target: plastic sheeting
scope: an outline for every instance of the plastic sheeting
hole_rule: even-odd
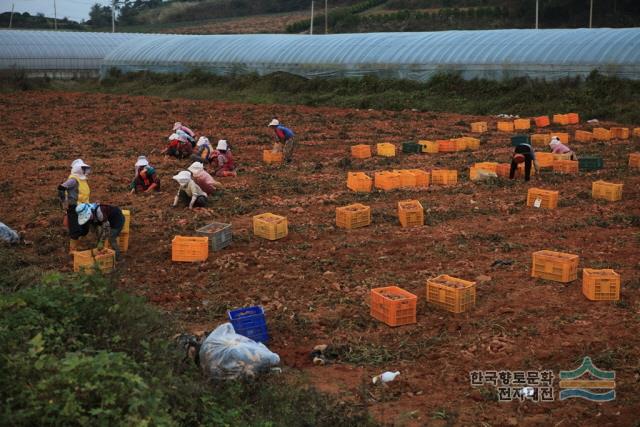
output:
[[[16,69],[45,72],[50,71],[88,71],[99,72],[102,61],[107,54],[119,45],[130,40],[148,36],[139,34],[97,33],[53,31],[15,30],[0,30],[0,69]]]
[[[263,75],[275,72],[286,72],[309,78],[318,77],[344,77],[373,75],[385,78],[402,78],[416,80],[426,80],[438,72],[449,71],[459,72],[464,78],[482,78],[497,79],[522,76],[550,79],[587,75],[594,70],[599,70],[602,74],[640,80],[640,28],[622,29],[493,30],[489,31],[455,31],[412,33],[379,33],[324,35],[208,35],[198,36],[154,35],[141,40],[126,42],[107,55],[102,68],[103,74],[113,67],[124,71],[185,72],[195,68],[221,75],[251,73]]]

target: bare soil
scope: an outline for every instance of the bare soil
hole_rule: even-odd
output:
[[[27,233],[34,245],[20,249],[26,260],[48,270],[72,271],[72,263],[66,252],[68,242],[56,196],[56,186],[67,178],[71,161],[80,156],[94,168],[90,176],[91,200],[132,210],[130,248],[116,275],[120,287],[145,297],[190,330],[211,329],[225,321],[226,310],[256,304],[265,306],[272,348],[281,355],[286,375],[299,375],[349,405],[364,405],[384,424],[413,425],[636,426],[640,412],[640,172],[627,169],[628,152],[640,151],[638,140],[570,144],[578,153],[603,155],[605,167],[602,171],[573,174],[540,173],[529,182],[500,179],[488,183],[468,181],[468,167],[479,161],[508,162],[511,151],[508,133],[484,133],[479,151],[444,154],[405,155],[400,152],[400,142],[468,135],[469,123],[486,119],[495,130],[495,118],[476,116],[229,103],[79,93],[25,92],[4,95],[0,104],[3,155],[0,159],[0,220]],[[180,121],[212,140],[228,139],[239,167],[238,178],[222,178],[225,189],[211,198],[208,209],[170,208],[178,186],[170,178],[190,163],[159,156],[174,121]],[[591,302],[581,294],[581,272],[576,281],[565,284],[531,278],[531,253],[545,249],[580,255],[580,268],[612,268],[622,275],[621,302]],[[496,402],[491,388],[472,388],[468,374],[473,370],[554,370],[556,402]],[[346,189],[346,171],[362,171],[458,169],[458,185],[362,194]],[[578,368],[584,356],[590,356],[598,368],[616,371],[616,401],[595,403],[577,399],[558,401],[558,371]],[[195,235],[195,230],[213,221],[233,223],[233,244],[201,263],[171,263],[171,239],[176,235]],[[391,328],[369,317],[369,289],[393,284],[419,296],[416,325]],[[426,304],[425,280],[442,274],[477,282],[477,304],[467,312],[455,315]],[[295,131],[297,144],[293,163],[282,168],[262,164],[262,150],[270,147],[271,135],[266,125],[275,114]],[[130,196],[127,190],[138,154],[146,154],[162,178],[162,193]],[[252,235],[252,216],[266,211],[288,217],[289,235],[273,242]],[[337,229],[335,225],[335,208],[359,202],[372,208],[372,225],[354,230]],[[397,217],[397,201],[418,199],[425,209],[425,227],[400,228]],[[393,142],[399,151],[397,157],[350,160],[350,145]],[[549,210],[525,207],[528,187],[560,190],[559,209]],[[625,183],[622,202],[593,201],[590,183],[599,179]],[[308,352],[323,342],[336,352],[332,364],[314,366]],[[370,378],[387,370],[402,372],[389,386],[373,387]],[[590,129],[587,124],[563,129]]]

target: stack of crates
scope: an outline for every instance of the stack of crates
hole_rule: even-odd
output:
[[[558,204],[559,192],[557,191],[548,190],[537,188],[529,188],[527,195],[527,206],[532,207],[551,209],[556,209]]]
[[[475,123],[471,123],[471,132],[476,133],[483,133],[488,131],[488,127],[487,122],[473,122]]]
[[[579,142],[590,142],[592,141],[594,137],[592,132],[584,131],[580,130],[576,130],[575,133],[575,140]]]
[[[534,119],[536,127],[546,127],[550,125],[549,117],[547,116],[539,116]]]
[[[533,252],[531,277],[555,281],[563,283],[567,283],[577,279],[577,273],[579,261],[579,256],[572,254],[545,250]]]
[[[258,214],[260,215],[253,216],[253,231],[255,236],[261,237],[270,240],[275,240],[283,238],[288,235],[288,223],[286,217],[277,215],[270,213]]]
[[[407,200],[398,202],[398,215],[399,221],[402,227],[424,226],[424,210],[421,204],[418,200]]]
[[[351,156],[354,158],[359,159],[363,159],[370,158],[371,156],[371,148],[369,145],[363,144],[359,144],[361,145],[355,145],[351,147]]]
[[[546,152],[538,152],[534,155],[536,155],[536,159],[538,162],[538,166],[541,168],[546,168],[553,167],[553,163],[555,159],[554,154]]]
[[[208,237],[175,236],[172,242],[172,261],[177,262],[199,262],[206,261],[208,257],[209,244]]]
[[[622,199],[623,184],[612,183],[599,180],[592,183],[592,198],[596,199],[600,199],[610,201],[618,201]]]
[[[362,172],[349,172],[347,179],[347,188],[355,192],[371,192],[373,185],[373,180],[369,176]]]
[[[517,119],[515,120],[514,121],[514,126],[515,130],[526,130],[530,129],[531,125],[531,123],[530,119]]]
[[[611,139],[611,133],[608,129],[602,128],[594,128],[593,131],[593,138],[596,140],[603,141],[607,141]]]
[[[267,164],[279,164],[283,162],[283,153],[281,152],[273,152],[273,150],[263,150],[263,161]]]
[[[437,140],[438,146],[438,151],[441,152],[453,152],[457,151],[457,144],[455,140]]]
[[[416,323],[417,296],[406,291],[396,286],[387,286],[389,287],[376,288],[372,289],[370,296],[371,300],[370,315],[374,318],[387,324],[392,327]]]
[[[350,205],[336,208],[336,223],[337,227],[347,229],[353,229],[367,226],[371,224],[371,211],[370,207],[359,203],[355,203]]]
[[[428,279],[426,285],[426,296],[429,303],[443,309],[453,313],[461,313],[466,311],[475,306],[476,298],[476,282],[467,281],[447,275],[441,275],[435,278]]]
[[[390,143],[378,143],[376,147],[377,154],[378,156],[389,157],[394,157],[396,154],[395,149],[395,145],[394,145]]]
[[[409,172],[412,172],[415,178],[415,186],[419,188],[426,188],[429,186],[430,180],[430,176],[428,172],[418,169],[410,169]]]
[[[568,124],[579,124],[580,119],[578,113],[569,113],[567,114]]]
[[[569,119],[567,115],[565,114],[557,114],[553,115],[553,123],[555,124],[564,125],[568,125],[569,123]]]
[[[516,146],[522,144],[530,144],[531,142],[529,135],[519,134],[520,135],[515,135],[511,137],[511,144],[512,146]]]
[[[559,173],[577,173],[579,169],[577,161],[567,160],[553,160],[553,171]]]
[[[418,143],[421,147],[423,153],[428,153],[432,154],[434,153],[438,153],[439,149],[439,145],[437,141],[420,140]]]
[[[629,156],[629,160],[628,165],[631,169],[632,168],[640,169],[640,152],[636,152],[634,153],[630,153]]]
[[[583,170],[588,171],[598,170],[603,168],[603,158],[596,156],[582,156],[578,159],[579,165],[579,170]]]
[[[616,127],[612,127],[610,130],[610,134],[611,138],[618,139],[629,139],[630,134],[629,129],[629,128]]]
[[[104,274],[111,272],[115,266],[115,252],[111,249],[106,248],[101,250],[94,249],[83,251],[74,251],[73,254],[74,260],[73,271],[76,272],[91,273],[94,269],[98,269]]]
[[[457,170],[432,170],[431,175],[431,180],[432,184],[437,185],[453,185],[457,184]]]
[[[586,298],[593,301],[617,301],[620,297],[620,275],[611,269],[600,269],[600,270],[584,268],[583,271],[583,280],[582,291]]]
[[[550,142],[551,138],[551,134],[532,134],[530,137],[532,145],[534,146],[541,147],[547,147]]]
[[[513,122],[499,121],[497,123],[497,130],[503,132],[513,132],[514,130],[514,124]]]
[[[374,184],[375,188],[380,189],[385,191],[389,191],[397,189],[401,187],[401,179],[400,174],[396,172],[386,171],[376,172],[374,176]]]
[[[205,236],[209,239],[210,249],[213,251],[217,251],[223,249],[231,244],[232,240],[232,229],[231,224],[227,223],[213,222],[196,230],[196,233],[201,236]]]
[[[228,311],[228,318],[237,334],[241,335],[260,343],[266,344],[270,340],[268,333],[264,311],[261,306],[252,306]]]
[[[411,142],[406,142],[402,143],[402,152],[405,153],[416,153],[416,154],[421,152],[421,145],[417,143]]]

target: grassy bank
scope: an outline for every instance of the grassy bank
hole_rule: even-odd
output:
[[[76,276],[53,273],[43,275],[33,267],[34,262],[0,246],[0,402],[0,425],[24,426],[43,425],[240,425],[254,426],[289,425],[370,425],[364,409],[340,405],[287,375],[272,376],[253,381],[213,384],[206,382],[195,364],[182,361],[184,355],[170,338],[175,331],[168,319],[139,298],[117,290],[107,278],[100,276]]]
[[[464,80],[456,75],[447,74],[437,75],[426,83],[402,80],[386,80],[370,77],[358,79],[306,79],[282,73],[263,77],[252,75],[225,77],[215,76],[198,71],[184,75],[141,73],[122,75],[115,73],[101,81],[32,81],[18,75],[5,76],[0,81],[0,91],[48,89],[156,96],[171,98],[186,98],[219,100],[238,102],[342,107],[346,108],[437,111],[484,115],[505,113],[529,116],[569,112],[578,112],[583,119],[613,120],[621,123],[640,124],[640,81],[620,80],[593,73],[586,79],[571,79],[549,82],[521,78],[501,81],[477,80]]]

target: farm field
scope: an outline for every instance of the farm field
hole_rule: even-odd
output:
[[[118,95],[36,91],[6,94],[0,107],[4,154],[0,159],[0,220],[17,228],[24,226],[33,245],[22,249],[26,260],[45,270],[71,271],[72,262],[66,252],[68,241],[56,195],[56,186],[67,177],[71,161],[81,156],[91,167],[91,199],[132,210],[131,245],[115,275],[119,287],[144,296],[190,331],[211,330],[226,319],[226,310],[257,303],[265,307],[271,340],[268,348],[280,354],[285,375],[299,376],[348,405],[366,405],[379,422],[392,425],[530,425],[633,426],[640,412],[640,180],[640,170],[627,168],[629,153],[640,151],[640,139],[569,144],[579,154],[602,155],[605,167],[599,171],[560,175],[546,170],[528,183],[503,179],[480,182],[469,181],[469,166],[480,161],[509,162],[511,133],[496,132],[496,118],[450,114],[242,104]],[[599,403],[576,399],[558,401],[558,377],[554,402],[497,402],[492,388],[470,386],[469,371],[558,371],[576,369],[588,355],[599,369],[616,371],[616,401]],[[225,189],[213,197],[207,209],[170,208],[178,185],[170,178],[189,163],[160,156],[173,122],[180,120],[212,140],[229,139],[239,168],[238,178],[222,178]],[[579,268],[613,268],[622,276],[620,302],[590,302],[581,294],[582,276],[567,284],[531,278],[531,253],[546,249],[579,255]],[[346,189],[347,171],[373,172],[393,169],[458,169],[458,185],[357,194]],[[191,264],[171,262],[171,239],[176,235],[189,235],[213,220],[233,224],[233,245],[209,256],[208,262]],[[418,296],[417,324],[391,328],[369,316],[369,289],[394,284]],[[442,273],[477,282],[477,306],[459,315],[426,304],[425,281]],[[470,122],[488,120],[490,132],[482,135],[480,150],[434,154],[401,154],[400,142],[468,136]],[[266,125],[274,114],[295,131],[298,143],[292,164],[282,168],[263,165],[261,151],[271,146],[271,135]],[[127,194],[136,157],[145,153],[161,175],[163,192],[148,196]],[[287,216],[290,234],[282,240],[268,241],[252,236],[251,216],[266,212]],[[354,230],[339,229],[335,224],[335,208],[359,202],[372,208],[372,225]],[[425,209],[425,227],[401,228],[396,213],[397,201],[417,198]],[[546,210],[526,207],[527,190],[533,186],[560,191],[558,209]],[[398,156],[350,159],[350,145],[394,142]],[[624,183],[623,200],[611,202],[591,199],[591,182],[601,180]],[[323,366],[315,366],[308,354],[316,344],[328,344],[335,358]],[[385,387],[373,387],[371,377],[387,370],[402,372],[398,379]],[[592,125],[551,126],[556,131],[590,130]]]

